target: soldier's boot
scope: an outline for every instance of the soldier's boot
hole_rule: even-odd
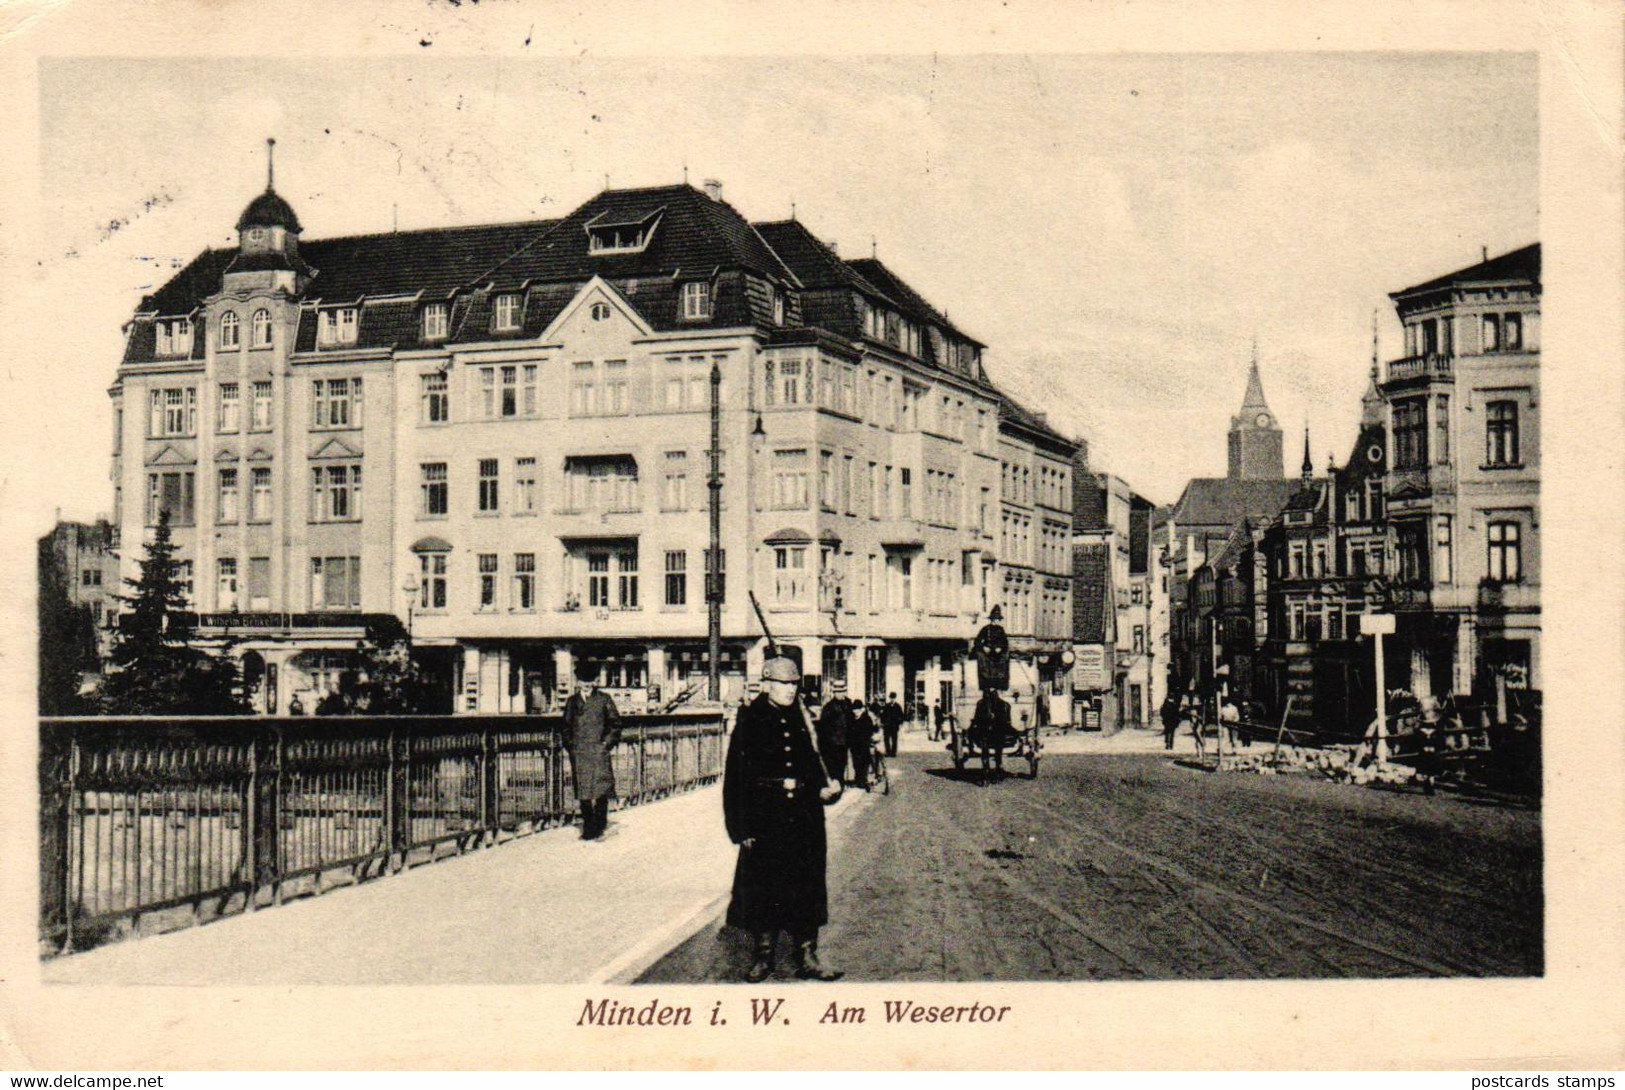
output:
[[[753,959],[745,974],[745,981],[752,983],[758,983],[766,979],[772,973],[776,934],[770,933],[757,933],[755,940]]]
[[[797,945],[797,966],[795,974],[798,979],[828,982],[840,979],[845,973],[827,968],[819,960],[817,949],[817,938],[802,938]]]

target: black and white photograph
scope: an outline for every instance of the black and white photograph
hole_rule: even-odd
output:
[[[584,1049],[596,1029],[743,1024],[1017,1032],[1023,983],[1099,999],[1103,986],[1184,982],[1229,1008],[1238,983],[1541,982],[1552,972],[1549,806],[1576,806],[1550,771],[1546,706],[1545,540],[1543,450],[1562,427],[1542,397],[1542,47],[1159,50],[621,54],[549,45],[547,14],[492,13],[525,42],[496,56],[451,49],[449,23],[483,17],[454,1],[435,18],[404,4],[378,30],[412,46],[346,58],[264,48],[41,56],[36,63],[37,199],[27,290],[58,308],[36,320],[5,400],[36,438],[14,529],[37,544],[37,642],[26,646],[37,693],[37,975],[54,997],[105,987],[570,986],[544,1020]]]

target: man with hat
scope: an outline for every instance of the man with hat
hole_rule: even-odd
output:
[[[1002,626],[1002,607],[996,604],[990,610],[988,623],[981,628],[974,639],[971,652],[977,661],[979,686],[984,691],[992,690],[999,691],[1008,688],[1010,674],[1008,637]]]
[[[845,778],[850,730],[853,725],[850,705],[846,698],[846,686],[844,680],[837,679],[831,683],[831,697],[825,704],[817,721],[817,744],[830,780],[846,783]]]
[[[758,983],[771,973],[778,931],[789,932],[796,952],[796,977],[829,982],[843,975],[822,966],[817,953],[817,932],[827,922],[826,841],[823,806],[840,798],[841,786],[827,775],[813,740],[811,725],[797,700],[801,671],[793,660],[775,655],[763,665],[763,692],[739,711],[730,740],[723,785],[724,818],[729,838],[740,847],[726,923],[755,934],[754,955],[745,979]]]

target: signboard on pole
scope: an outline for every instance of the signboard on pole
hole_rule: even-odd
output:
[[[1362,635],[1393,635],[1396,630],[1395,626],[1396,619],[1394,614],[1368,613],[1360,615],[1360,631]]]

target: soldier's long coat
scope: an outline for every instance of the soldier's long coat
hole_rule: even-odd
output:
[[[578,801],[584,802],[613,797],[616,793],[611,752],[619,740],[620,718],[613,701],[604,693],[595,689],[585,697],[578,693],[570,697],[565,706],[563,741],[570,755],[574,789]]]
[[[826,780],[799,706],[775,706],[764,693],[740,710],[728,749],[723,788],[724,817],[729,838],[736,844],[754,837],[754,847],[740,847],[727,919],[730,925],[759,933],[779,929],[808,934],[827,923],[826,842],[823,806],[819,793]]]

